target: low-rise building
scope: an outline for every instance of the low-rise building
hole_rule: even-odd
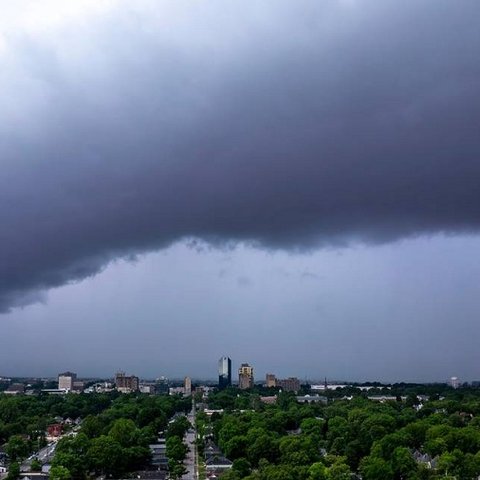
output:
[[[4,392],[5,394],[10,395],[17,395],[25,393],[25,388],[24,384],[20,383],[12,383]]]
[[[391,395],[374,395],[366,397],[370,400],[382,403],[396,401],[400,400],[401,401],[405,401],[407,397],[403,396],[399,397]]]
[[[318,395],[310,395],[306,394],[308,395],[298,396],[296,398],[297,402],[302,403],[323,403],[327,405],[328,401],[327,397]]]
[[[427,453],[423,453],[418,450],[415,450],[412,454],[412,455],[414,459],[418,464],[422,464],[426,466],[427,468],[432,469],[436,469],[438,466],[438,462],[439,458],[438,456],[434,457],[433,457]]]
[[[156,385],[152,384],[141,383],[139,386],[139,390],[141,393],[148,394],[154,394],[155,392],[155,386]]]
[[[69,392],[67,390],[63,389],[42,389],[41,391],[42,393],[46,393],[50,395],[65,395]]]
[[[19,477],[18,475],[18,480],[47,480],[49,479],[49,475],[47,473],[39,472],[20,472]]]
[[[224,472],[232,468],[233,462],[226,458],[216,444],[209,440],[205,443],[204,454],[205,464],[207,475],[210,479],[213,476],[220,476]]]
[[[185,388],[183,387],[170,387],[169,390],[169,395],[184,395],[185,393]]]
[[[83,391],[86,393],[102,393],[109,392],[114,390],[114,384],[110,382],[100,382],[98,383],[94,383],[96,384],[90,386]]]
[[[151,444],[149,447],[152,454],[151,465],[159,470],[164,471],[168,471],[168,460],[166,454],[166,442],[164,437],[159,437],[156,444]]]
[[[56,438],[60,437],[62,433],[63,427],[61,423],[56,423],[47,426],[47,438]]]
[[[273,405],[271,404],[276,404],[277,400],[277,396],[275,395],[273,396],[260,396],[260,401],[263,403]]]
[[[209,417],[210,417],[214,414],[222,414],[224,413],[224,409],[207,409],[207,408],[202,411]]]
[[[73,390],[78,392],[82,392],[84,390],[85,382],[83,381],[77,380],[73,382]]]

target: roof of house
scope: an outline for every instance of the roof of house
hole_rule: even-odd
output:
[[[49,476],[47,473],[39,472],[20,472],[19,477],[17,478],[24,479],[25,479],[46,480],[48,480]]]
[[[206,466],[219,466],[228,467],[232,466],[233,462],[221,455],[217,455],[209,458],[205,461]]]

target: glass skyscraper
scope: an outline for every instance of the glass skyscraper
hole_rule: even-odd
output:
[[[219,388],[225,388],[231,386],[232,382],[232,365],[230,357],[220,357],[218,364],[219,384]]]

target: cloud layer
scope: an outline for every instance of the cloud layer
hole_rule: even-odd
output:
[[[304,248],[357,241],[383,243],[407,236],[440,233],[476,232],[480,225],[480,141],[477,133],[480,120],[479,3],[466,0],[460,5],[445,0],[407,1],[267,1],[246,6],[244,2],[176,2],[109,3],[85,16],[68,16],[47,26],[29,21],[17,29],[5,28],[0,38],[0,311],[38,300],[41,291],[95,274],[115,258],[164,247],[181,238],[199,238],[213,242],[247,241],[270,248]]]

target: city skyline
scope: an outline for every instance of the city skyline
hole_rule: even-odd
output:
[[[268,0],[258,3],[180,0],[159,2],[29,0],[3,3],[0,24],[0,368],[7,375],[54,375],[66,368],[89,375],[109,375],[121,368],[139,375],[215,376],[215,361],[223,354],[255,366],[255,376],[273,372],[285,379],[291,376],[384,381],[442,381],[454,376],[471,381],[480,378],[480,295],[480,143],[476,125],[480,124],[479,2],[467,0],[460,6],[448,0],[331,0]]]
[[[118,386],[118,378],[134,379],[137,385],[139,381],[172,381],[177,383],[194,382],[206,382],[218,386],[221,390],[227,386],[237,386],[241,384],[241,373],[249,369],[254,385],[279,386],[294,381],[303,384],[332,384],[373,383],[377,382],[385,384],[404,383],[416,383],[421,384],[440,383],[460,385],[464,383],[480,383],[480,378],[468,378],[453,376],[427,381],[407,379],[353,378],[341,378],[318,374],[312,376],[304,375],[300,372],[291,372],[287,376],[278,371],[273,372],[272,369],[258,370],[254,364],[242,361],[235,363],[229,356],[221,356],[217,363],[217,376],[211,373],[200,375],[191,375],[191,370],[173,376],[164,371],[152,376],[144,375],[139,371],[126,376],[125,371],[117,369],[114,374],[96,375],[83,374],[78,376],[78,380],[110,380]],[[0,371],[0,378],[32,378],[58,380],[58,388],[71,390],[77,379],[77,374],[69,371],[52,375],[4,375],[5,372]],[[224,371],[223,366],[228,364],[230,371],[230,383],[225,383],[219,372]],[[238,377],[233,373],[238,371]],[[125,381],[121,379],[121,386]],[[61,383],[67,381],[68,385]]]

